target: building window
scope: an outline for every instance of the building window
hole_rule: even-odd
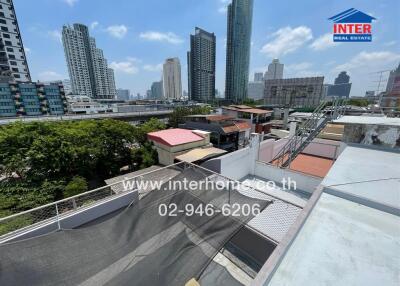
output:
[[[10,36],[11,35],[4,33],[3,33],[3,37],[6,38],[8,38],[9,40]]]
[[[8,32],[9,31],[7,27],[1,26],[1,30],[3,31],[7,31]]]
[[[7,51],[10,52],[14,52],[13,49],[14,48],[8,47],[7,46]]]

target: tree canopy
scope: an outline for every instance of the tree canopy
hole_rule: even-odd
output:
[[[211,110],[212,109],[208,106],[192,106],[188,107],[184,106],[186,107],[179,107],[175,108],[173,112],[170,116],[169,119],[169,124],[170,126],[175,128],[179,126],[179,124],[183,124],[185,122],[184,118],[185,116],[194,115],[198,115],[209,114]]]
[[[106,179],[120,174],[120,169],[125,166],[133,166],[146,167],[157,163],[157,154],[146,140],[146,133],[158,130],[164,129],[165,125],[157,119],[151,119],[139,126],[133,126],[126,122],[106,119],[108,120],[92,120],[53,122],[14,123],[0,127],[0,216],[9,214],[9,211],[20,211],[83,192],[93,187],[98,187]]]

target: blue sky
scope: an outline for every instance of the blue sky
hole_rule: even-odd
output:
[[[68,74],[62,45],[60,32],[63,24],[83,23],[91,27],[90,34],[96,38],[98,47],[102,48],[109,63],[115,70],[117,88],[129,88],[132,93],[144,93],[150,86],[152,82],[160,79],[163,60],[168,57],[179,57],[181,61],[183,90],[187,90],[187,72],[186,53],[189,47],[189,34],[194,32],[194,27],[198,26],[217,35],[217,69],[216,86],[220,91],[224,91],[226,26],[226,7],[228,0],[83,0],[14,0],[14,3],[33,80],[51,80],[67,78]],[[278,1],[262,0],[254,0],[253,26],[250,69],[251,80],[255,71],[264,71],[272,58],[277,57],[285,64],[284,77],[325,75],[325,83],[333,82],[334,77],[343,69],[349,72],[353,85],[351,96],[364,95],[365,91],[377,89],[378,71],[392,69],[400,63],[400,26],[398,20],[400,1],[396,0],[379,1],[375,0],[341,1],[312,0],[296,1],[282,0]],[[333,44],[331,38],[332,24],[328,18],[350,8],[355,8],[378,18],[373,24],[373,41],[369,43],[349,43]]]

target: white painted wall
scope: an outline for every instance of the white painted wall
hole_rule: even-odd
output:
[[[250,149],[251,148],[247,147],[217,158],[221,161],[220,170],[220,174],[236,180],[240,179],[245,176],[248,175],[251,169],[251,163]]]
[[[312,176],[308,175],[302,173],[287,169],[282,169],[272,165],[265,163],[257,161],[255,165],[255,170],[254,175],[271,180],[277,182],[281,182],[283,177],[287,180],[289,177],[291,181],[295,181],[297,189],[310,193],[312,193],[321,182],[322,178]]]

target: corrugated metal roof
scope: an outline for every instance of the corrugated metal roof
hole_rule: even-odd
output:
[[[222,128],[225,134],[226,132],[226,134],[231,133],[238,132],[239,130],[239,128],[235,125],[230,125],[232,126],[228,126],[222,127]]]
[[[237,126],[240,131],[247,130],[247,129],[251,129],[251,126],[249,122],[245,121],[236,121],[234,122],[236,126]]]
[[[233,119],[233,117],[232,116],[224,115],[209,115],[205,118],[208,120],[213,121],[220,121]]]
[[[226,153],[227,151],[218,148],[212,147],[208,147],[210,148],[197,148],[190,151],[184,154],[178,156],[175,158],[181,161],[189,162],[191,163],[200,160],[202,160],[214,157],[218,155]]]

